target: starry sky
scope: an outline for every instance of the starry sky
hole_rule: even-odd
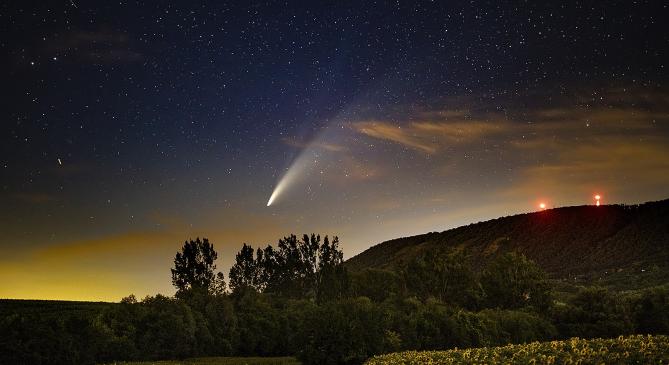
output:
[[[0,102],[0,297],[116,301],[125,295],[173,294],[169,271],[175,253],[186,239],[206,236],[219,251],[219,268],[226,272],[243,242],[263,246],[291,233],[316,232],[339,236],[347,258],[387,239],[446,229],[499,216],[537,210],[540,202],[552,206],[592,204],[593,194],[602,194],[602,203],[634,203],[669,198],[669,34],[667,5],[660,1],[562,2],[451,1],[445,2],[169,2],[64,0],[60,1],[11,1],[0,4],[1,95]]]

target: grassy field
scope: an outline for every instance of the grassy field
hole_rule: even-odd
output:
[[[457,349],[446,351],[410,351],[377,356],[367,361],[365,365],[379,365],[458,364],[596,364],[669,364],[669,336],[648,336],[636,335],[611,339],[596,339],[586,340],[575,338],[563,341],[539,342],[517,345],[510,345],[498,347],[466,349]]]
[[[114,363],[114,365],[300,365],[301,363],[294,358],[290,357],[211,357],[209,358],[197,358],[174,361],[139,362],[126,362]]]

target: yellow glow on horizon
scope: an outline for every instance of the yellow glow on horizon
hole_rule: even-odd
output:
[[[24,253],[10,262],[0,262],[0,273],[6,285],[0,286],[0,298],[19,299],[102,301],[118,302],[121,298],[134,293],[138,298],[159,293],[171,295],[173,291],[169,278],[170,261],[179,245],[179,241],[172,234],[161,232],[130,232],[95,239],[77,240],[39,248]]]

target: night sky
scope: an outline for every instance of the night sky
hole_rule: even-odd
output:
[[[91,1],[7,1],[0,4],[1,93],[0,104],[0,297],[117,301],[125,295],[173,294],[169,272],[174,255],[185,239],[208,236],[219,253],[219,269],[226,271],[243,242],[263,246],[291,233],[317,232],[340,236],[346,258],[387,239],[445,229],[509,214],[538,210],[539,203],[554,206],[592,204],[594,194],[602,194],[602,203],[634,203],[669,198],[669,26],[669,11],[663,1],[561,2],[341,2],[268,3]]]

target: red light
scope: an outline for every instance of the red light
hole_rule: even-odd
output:
[[[543,210],[544,209],[546,208],[546,204],[544,203],[540,203],[539,206],[539,208]]]

